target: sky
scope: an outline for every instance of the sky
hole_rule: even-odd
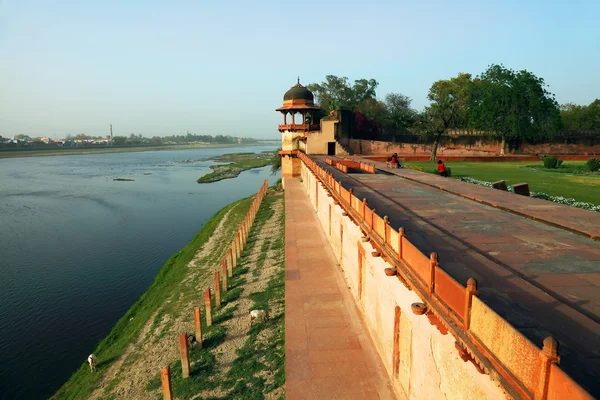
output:
[[[465,72],[480,74],[492,63],[518,70],[525,69],[544,79],[559,103],[588,104],[600,95],[600,0],[408,1],[277,1],[263,0],[247,1],[61,0],[0,0],[0,136],[9,137],[21,133],[33,136],[63,137],[67,134],[106,135],[112,123],[115,135],[141,134],[145,136],[181,134],[223,134],[275,139],[280,137],[277,126],[284,118],[274,109],[282,105],[283,95],[299,78],[303,84],[323,81],[328,74],[357,79],[372,78],[378,81],[377,95],[381,99],[390,91],[411,96],[413,108],[422,109],[427,103],[426,95],[432,83]]]

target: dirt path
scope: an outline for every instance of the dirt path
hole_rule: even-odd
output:
[[[215,351],[218,368],[217,377],[225,377],[237,357],[237,351],[242,348],[248,339],[247,334],[251,325],[249,313],[254,302],[248,298],[250,294],[264,291],[273,275],[279,270],[281,261],[275,257],[276,252],[269,250],[276,238],[280,238],[284,234],[282,221],[283,215],[283,196],[279,195],[277,200],[271,206],[274,213],[266,222],[255,235],[257,236],[252,248],[252,252],[243,259],[239,267],[248,268],[248,272],[244,275],[247,280],[243,285],[242,295],[237,299],[227,304],[227,308],[235,307],[234,317],[222,323],[227,333],[223,343],[216,347]],[[193,399],[198,399],[210,396],[215,397],[227,396],[227,392],[220,389],[200,393]],[[283,307],[273,307],[270,317],[276,316],[283,312]],[[258,260],[266,247],[268,249],[262,263]],[[260,334],[265,337],[271,336],[264,331]]]

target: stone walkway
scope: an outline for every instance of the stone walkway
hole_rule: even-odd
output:
[[[396,399],[389,382],[389,378],[340,271],[335,258],[306,192],[297,178],[285,178],[285,300],[286,396],[287,400],[304,399]]]
[[[423,173],[408,169],[395,169],[387,168],[384,163],[357,157],[356,159],[374,164],[379,169],[388,173],[469,199],[483,203],[505,211],[509,211],[516,214],[540,221],[600,240],[600,213],[591,213],[585,210],[573,207],[567,207],[563,205],[535,198],[521,196],[515,202],[515,194],[498,190],[489,190],[488,188],[452,179],[443,178],[435,174]]]

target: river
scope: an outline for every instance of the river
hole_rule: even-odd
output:
[[[164,262],[174,253],[186,245],[215,212],[231,202],[255,193],[265,178],[273,184],[278,177],[270,175],[270,167],[243,172],[238,178],[207,184],[197,184],[195,179],[210,171],[206,158],[226,153],[275,150],[274,146],[263,147],[219,148],[187,150],[0,159],[0,399],[25,398],[30,399],[46,398],[54,393],[86,359],[94,347],[147,288]],[[115,177],[134,181],[114,181]]]

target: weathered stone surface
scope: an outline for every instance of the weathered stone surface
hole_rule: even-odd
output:
[[[492,187],[495,189],[506,191],[508,191],[508,189],[505,181],[503,180],[499,181],[497,181],[492,183]]]
[[[530,195],[530,193],[529,188],[527,183],[521,183],[513,185],[513,187],[515,194],[517,194],[529,197]]]

